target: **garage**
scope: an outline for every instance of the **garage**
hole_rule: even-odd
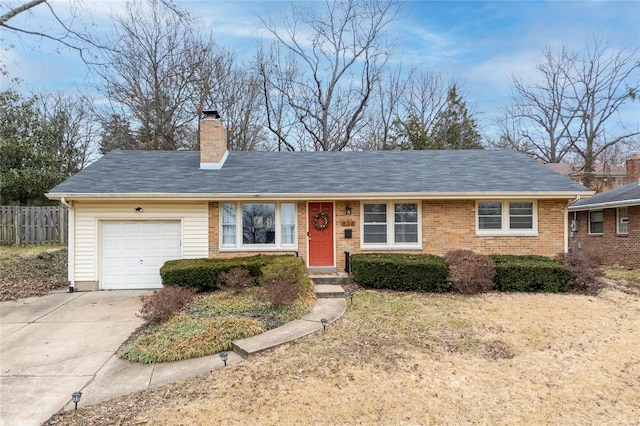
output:
[[[101,228],[101,289],[141,289],[162,288],[159,270],[166,260],[181,258],[181,221],[103,221]]]

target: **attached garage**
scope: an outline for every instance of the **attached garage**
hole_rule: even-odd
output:
[[[159,270],[166,260],[181,258],[181,221],[103,221],[101,228],[101,289],[141,289],[162,288]]]

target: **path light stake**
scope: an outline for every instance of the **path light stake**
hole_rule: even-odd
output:
[[[77,391],[72,394],[72,400],[75,404],[75,410],[77,410],[77,407],[82,395],[82,393],[81,391]]]
[[[221,359],[224,363],[224,366],[228,366],[227,365],[228,352],[224,351],[219,354],[219,355]]]
[[[320,320],[323,327],[323,330],[326,331],[326,327],[328,323],[328,320],[325,318],[323,318]]]
[[[353,304],[353,300],[354,292],[355,291],[351,290],[349,292],[348,290],[348,295],[350,298],[351,304]]]

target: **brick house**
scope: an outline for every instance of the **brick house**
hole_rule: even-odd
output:
[[[634,154],[626,162],[626,185],[598,194],[589,199],[579,201],[569,207],[571,224],[570,246],[571,250],[582,250],[594,263],[605,266],[619,265],[632,268],[640,268],[640,158]]]
[[[216,114],[206,113],[200,122],[201,152],[113,151],[50,191],[48,197],[69,206],[69,280],[77,290],[150,288],[161,287],[158,269],[167,258],[226,257],[264,253],[291,253],[302,257],[310,272],[334,273],[346,270],[349,253],[389,251],[443,255],[453,249],[469,249],[482,253],[514,253],[552,256],[568,249],[568,204],[578,198],[591,196],[593,192],[522,154],[509,150],[330,152],[227,152],[226,132]]]

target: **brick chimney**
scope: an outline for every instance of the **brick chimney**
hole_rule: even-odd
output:
[[[202,116],[200,120],[199,132],[200,144],[200,169],[220,169],[226,159],[228,154],[227,147],[227,133],[220,119],[220,116],[217,111],[206,110],[202,112]]]
[[[640,159],[638,154],[633,154],[627,159],[625,164],[626,168],[625,184],[636,182],[640,181]]]

